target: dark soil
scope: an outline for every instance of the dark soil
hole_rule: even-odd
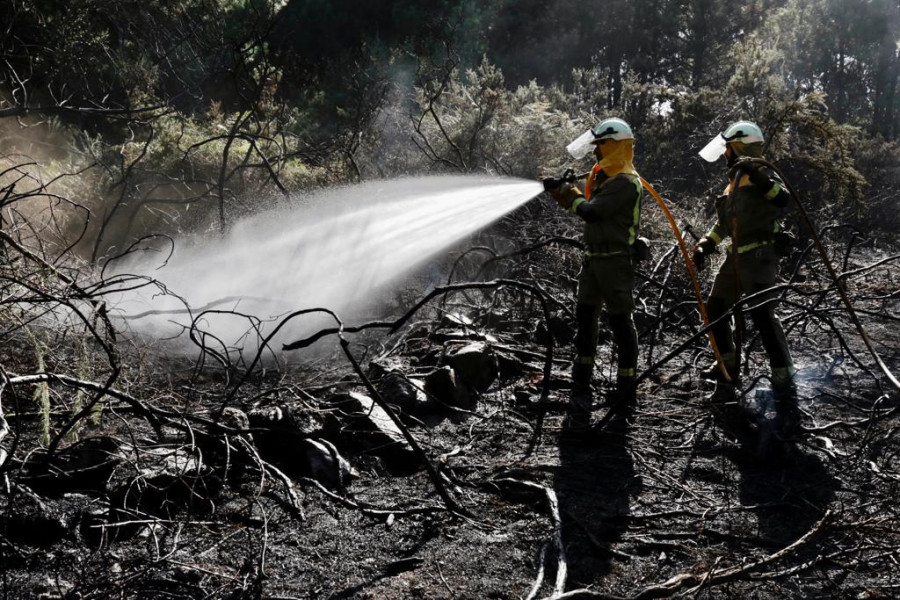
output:
[[[332,442],[359,474],[344,486],[316,484],[298,463],[291,437],[266,445],[267,430],[233,425],[223,428],[205,420],[223,404],[225,375],[147,354],[125,358],[132,367],[119,387],[161,413],[152,418],[122,399],[110,401],[97,424],[85,424],[49,463],[43,459],[34,407],[27,402],[34,386],[19,386],[19,400],[4,394],[4,408],[17,441],[0,496],[0,598],[542,598],[552,596],[558,579],[570,597],[833,598],[889,598],[898,595],[900,461],[898,397],[878,371],[835,301],[817,308],[818,318],[799,308],[802,298],[788,297],[782,311],[800,371],[804,434],[791,441],[767,439],[736,403],[767,386],[764,356],[748,331],[750,351],[739,397],[719,405],[709,400],[714,386],[695,375],[708,358],[701,341],[652,373],[640,384],[637,407],[609,417],[605,399],[614,362],[604,342],[595,377],[595,431],[575,436],[563,424],[569,385],[565,331],[559,331],[549,398],[541,405],[544,347],[536,342],[537,311],[497,324],[496,312],[477,312],[474,325],[453,329],[428,320],[394,335],[378,359],[416,378],[441,365],[441,348],[454,339],[485,339],[500,357],[501,377],[477,397],[475,410],[442,408],[404,420],[463,514],[451,513],[422,464],[366,445],[328,401],[335,392],[366,389],[341,355],[301,368],[270,369],[244,385],[231,404],[244,410],[280,408],[306,420],[316,435]],[[889,367],[898,368],[896,274],[881,275],[852,285],[867,325]],[[642,335],[641,366],[651,365],[686,336],[676,313],[652,306],[637,315]],[[73,389],[53,385],[54,404],[72,402]],[[295,507],[285,483],[272,466],[284,472],[300,501]],[[27,352],[21,351],[16,372],[29,372]],[[542,434],[532,449],[536,427]]]

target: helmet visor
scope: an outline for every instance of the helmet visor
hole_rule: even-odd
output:
[[[699,155],[708,162],[713,163],[726,152],[726,141],[722,134],[720,133],[711,140],[704,148],[699,151]]]
[[[581,159],[593,150],[594,135],[591,129],[589,129],[583,134],[575,140],[570,143],[566,148],[569,154],[575,159]]]

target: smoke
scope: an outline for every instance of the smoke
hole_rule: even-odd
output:
[[[27,243],[39,247],[50,255],[67,248],[80,237],[84,235],[91,208],[69,199],[95,196],[91,192],[98,187],[99,173],[90,168],[94,161],[75,147],[70,134],[55,120],[36,121],[25,118],[17,121],[12,120],[0,121],[0,185],[2,205],[3,227]]]

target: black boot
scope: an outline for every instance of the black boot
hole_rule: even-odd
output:
[[[775,434],[782,439],[788,439],[796,437],[802,430],[801,424],[802,413],[799,407],[796,386],[792,380],[779,383],[773,382],[773,395],[775,414],[774,424]]]
[[[566,420],[566,427],[570,429],[587,430],[590,425],[591,408],[593,401],[593,395],[591,384],[593,365],[574,363],[572,370],[572,389],[570,399],[569,413]]]
[[[609,397],[609,405],[616,407],[633,407],[636,403],[636,389],[635,378],[631,377],[618,377],[615,388]]]

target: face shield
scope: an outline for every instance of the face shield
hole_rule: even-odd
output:
[[[571,156],[575,159],[581,159],[592,151],[594,146],[594,133],[589,129],[583,134],[567,146],[566,149]]]
[[[726,141],[722,134],[720,133],[711,140],[704,148],[699,151],[699,155],[708,162],[713,163],[726,152]]]

